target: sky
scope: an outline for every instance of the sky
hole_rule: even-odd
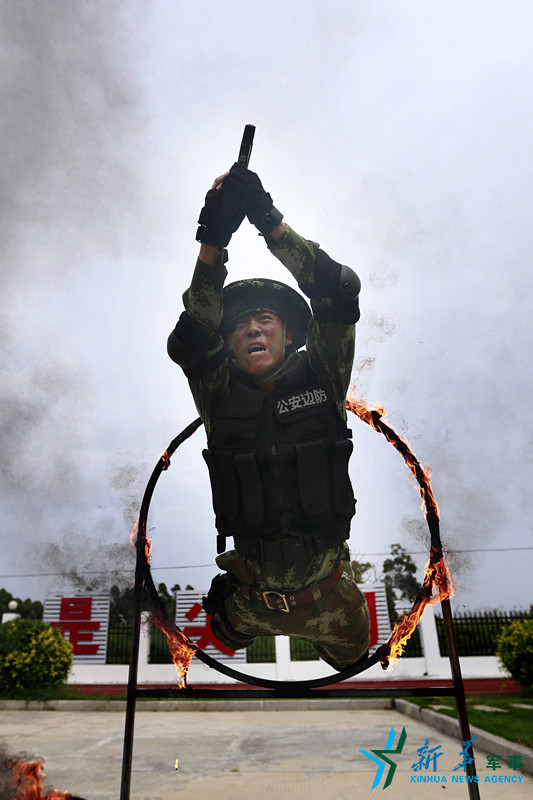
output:
[[[421,462],[430,469],[456,589],[453,610],[529,608],[533,544],[528,500],[533,483],[530,348],[531,341],[533,133],[532,7],[528,0],[404,0],[273,1],[260,11],[244,1],[119,0],[0,0],[2,179],[0,183],[1,355],[1,585],[17,596],[43,599],[46,593],[133,585],[134,553],[128,540],[149,475],[168,443],[197,415],[183,374],[166,356],[166,338],[178,319],[197,255],[196,220],[210,183],[236,160],[245,123],[257,126],[251,162],[289,225],[360,274],[362,288],[353,381],[357,397],[385,406],[388,423],[408,440]],[[376,578],[392,543],[401,543],[418,564],[420,581],[429,549],[427,528],[414,481],[397,452],[377,433],[352,416],[355,446],[350,469],[358,502],[350,540],[353,557],[374,563]],[[201,455],[206,437],[202,428],[179,449],[157,485],[149,519],[154,580],[206,590],[214,574],[215,536],[207,471]],[[263,276],[294,282],[246,221],[230,243],[229,279]]]

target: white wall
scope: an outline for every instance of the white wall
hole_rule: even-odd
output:
[[[449,679],[451,675],[449,659],[440,655],[433,607],[428,606],[419,624],[424,657],[400,659],[385,672],[378,663],[356,677],[350,678],[350,682],[366,681],[391,682],[425,678],[436,679]],[[276,663],[235,665],[237,669],[249,675],[284,681],[313,679],[334,674],[334,670],[322,661],[290,661],[289,641],[288,637],[276,637]],[[172,664],[148,664],[149,642],[149,623],[146,616],[142,627],[138,671],[138,684],[157,684],[170,685],[177,684],[176,670]],[[128,684],[129,665],[107,665],[75,664],[72,669],[69,678],[69,684]],[[496,656],[460,657],[461,670],[463,678],[502,678],[510,676],[500,667]],[[188,673],[188,683],[192,686],[207,684],[232,684],[234,680],[210,668],[194,658]]]

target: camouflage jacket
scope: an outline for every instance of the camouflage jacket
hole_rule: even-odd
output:
[[[306,347],[311,367],[320,379],[332,386],[340,417],[346,420],[345,398],[349,387],[354,354],[355,326],[336,322],[320,323],[313,317],[309,326]],[[227,274],[224,263],[227,257],[224,251],[216,268],[197,260],[190,288],[183,295],[185,309],[191,318],[202,325],[210,337],[217,333],[222,317],[222,290]],[[287,226],[279,242],[270,244],[269,249],[287,268],[300,285],[314,285],[313,269],[319,245],[304,239]],[[225,358],[218,367],[197,380],[189,380],[190,388],[198,411],[209,435],[210,431],[210,412],[214,400],[227,389],[229,376],[228,363]],[[225,347],[220,335],[215,347],[206,353],[206,357],[212,357]],[[327,296],[317,301],[327,306],[331,301]]]
[[[335,322],[320,323],[312,316],[309,326],[306,345],[310,364],[319,379],[331,385],[341,419],[346,420],[345,399],[350,383],[355,343],[355,325]],[[288,565],[267,562],[259,563],[239,555],[234,550],[217,557],[217,564],[248,585],[278,589],[297,589],[325,576],[333,569],[345,545],[341,545],[311,558]],[[214,356],[225,346],[221,336],[216,337],[222,318],[222,290],[227,274],[225,266],[227,255],[224,251],[216,267],[197,261],[191,284],[183,296],[184,306],[189,316],[204,327],[206,333],[216,341],[214,348],[205,353],[206,359]],[[279,242],[270,244],[269,249],[289,270],[300,286],[315,284],[313,269],[319,245],[303,238],[287,226]],[[196,380],[189,379],[190,388],[199,414],[209,437],[211,430],[211,410],[217,397],[227,390],[229,379],[228,359],[223,359],[215,368]],[[313,301],[327,306],[331,304],[331,298],[325,297]]]

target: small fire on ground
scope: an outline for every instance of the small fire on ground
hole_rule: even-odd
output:
[[[13,793],[13,800],[82,800],[67,792],[62,792],[56,789],[44,789],[43,782],[47,775],[44,771],[45,763],[41,758],[34,761],[24,761],[14,758],[6,761],[5,765],[9,773],[10,788]]]

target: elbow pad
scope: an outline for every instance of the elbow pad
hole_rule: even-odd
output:
[[[310,298],[314,317],[320,322],[337,322],[347,324],[355,324],[359,319],[360,315],[358,298],[361,286],[360,279],[352,268],[342,265],[330,258],[328,254],[319,249],[314,268],[315,286],[300,287]],[[331,300],[327,305],[321,302],[327,299]]]
[[[208,351],[214,350],[221,340],[218,332],[210,337],[202,324],[192,319],[187,313],[183,311],[176,326],[169,336],[167,343],[167,351],[170,358],[181,367],[188,378],[199,379],[207,372],[218,366],[223,360],[226,355],[223,346],[212,356],[207,355]]]

